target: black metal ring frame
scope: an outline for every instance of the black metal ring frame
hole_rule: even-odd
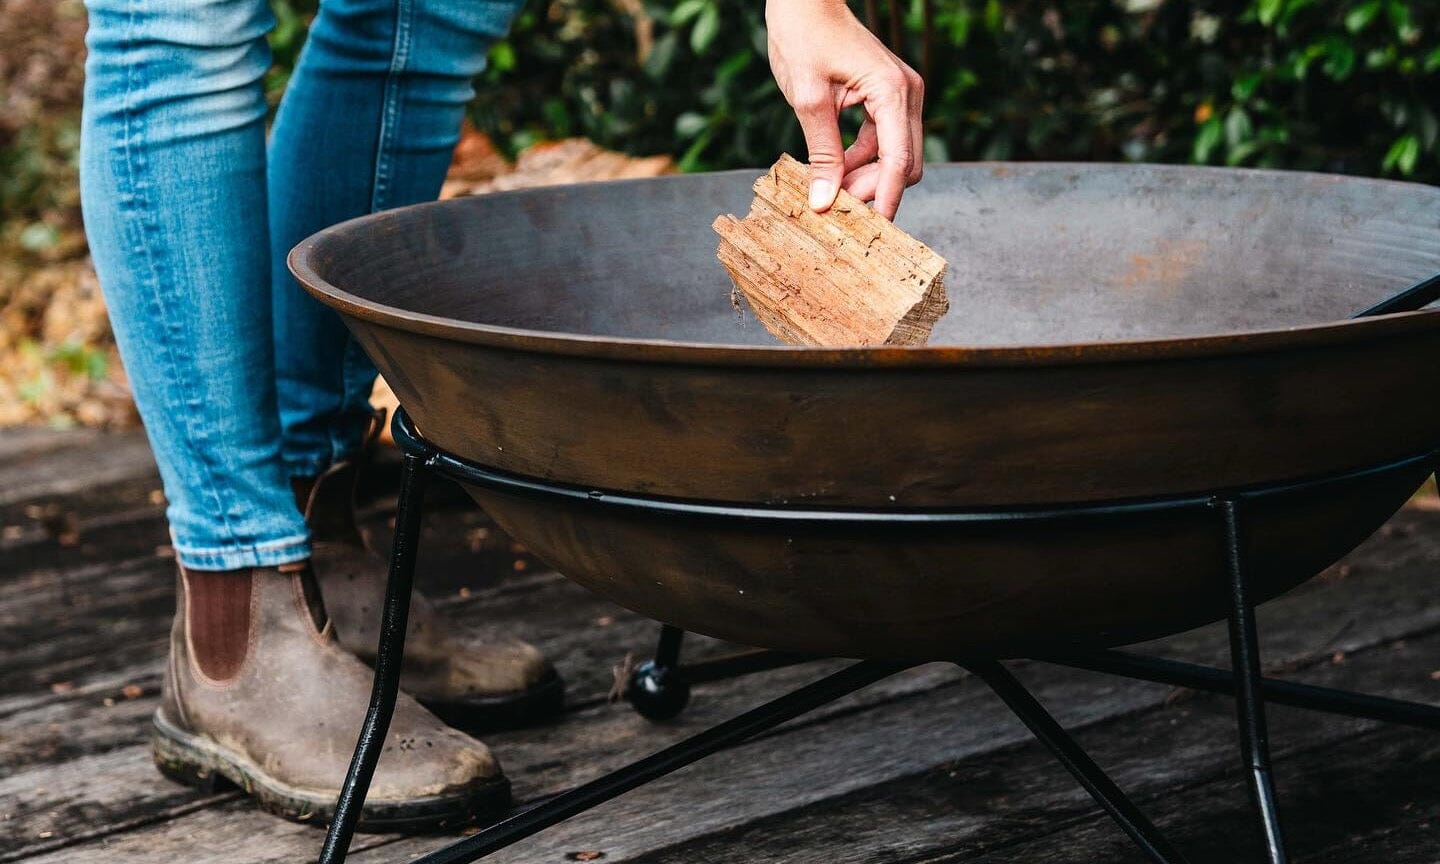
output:
[[[586,502],[595,506],[637,509],[679,517],[725,518],[771,522],[910,522],[937,523],[1058,520],[1151,511],[1200,508],[1212,509],[1226,541],[1231,669],[1225,670],[1108,649],[1038,659],[1062,665],[1235,696],[1241,746],[1270,864],[1287,861],[1277,812],[1265,713],[1266,702],[1440,730],[1440,707],[1263,678],[1245,556],[1246,506],[1267,495],[1321,487],[1376,471],[1438,463],[1436,451],[1377,468],[1286,485],[1172,499],[1056,508],[983,511],[857,511],[715,504],[606,493],[500,473],[444,453],[421,437],[402,407],[393,420],[394,437],[404,453],[404,467],[371,702],[319,859],[320,864],[344,862],[386,734],[397,695],[425,484],[435,474],[513,495]],[[547,800],[419,859],[414,864],[460,864],[478,859],[646,783],[885,678],[913,664],[861,661],[619,770]],[[1160,864],[1181,864],[1183,856],[1008,670],[991,658],[962,658],[955,661],[987,684],[1150,858]],[[625,695],[638,712],[655,721],[676,716],[688,702],[691,685],[817,659],[761,649],[690,664],[680,663],[683,631],[663,624],[655,656],[633,672]]]

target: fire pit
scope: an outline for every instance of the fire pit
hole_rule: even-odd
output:
[[[1184,860],[995,659],[1030,656],[1237,694],[1243,745],[1273,862],[1285,860],[1269,775],[1263,704],[1265,699],[1440,728],[1440,709],[1260,679],[1252,608],[1335,562],[1387,519],[1436,467],[1440,419],[1440,311],[1413,312],[1439,295],[1440,188],[1316,175],[1147,166],[951,165],[934,167],[906,199],[901,224],[949,259],[952,310],[928,347],[821,350],[784,347],[732,307],[707,225],[716,213],[744,211],[753,171],[501,193],[377,214],[323,231],[294,250],[291,268],[314,295],[339,310],[405,406],[395,426],[407,460],[374,702],[321,860],[342,861],[395,697],[423,480],[436,471],[459,481],[502,527],[567,576],[666,625],[655,660],[636,671],[629,697],[649,717],[681,711],[692,683],[819,655],[863,658],[856,666],[420,860],[468,861],[915,662],[958,661],[989,683],[1156,862]],[[1234,672],[1168,663],[1107,649],[1229,617]],[[684,629],[770,650],[685,667],[678,662]]]

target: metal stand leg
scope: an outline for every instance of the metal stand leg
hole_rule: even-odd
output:
[[[425,455],[406,452],[404,459],[397,515],[370,704],[342,790],[319,859],[319,864],[341,864],[345,859],[388,731],[398,694],[425,486],[430,474]]]
[[[1285,864],[1287,857],[1279,819],[1273,782],[1263,694],[1260,657],[1253,605],[1249,597],[1247,565],[1248,543],[1241,499],[1226,499],[1216,502],[1224,524],[1226,564],[1229,578],[1229,635],[1232,664],[1235,675],[1236,705],[1242,751],[1248,767],[1250,787],[1261,817],[1268,860],[1272,864]]]
[[[905,667],[878,661],[862,661],[619,770],[564,793],[489,828],[412,862],[412,864],[463,864],[471,862],[685,766],[892,675]]]
[[[818,658],[777,651],[759,649],[743,651],[682,665],[680,661],[684,630],[668,625],[663,625],[654,658],[635,668],[626,686],[625,696],[638,713],[650,720],[663,721],[677,717],[688,704],[692,685],[731,678],[810,661]]]
[[[642,664],[634,670],[626,688],[625,697],[638,713],[650,720],[661,721],[674,718],[687,706],[690,695],[690,683],[680,675],[679,660],[684,634],[684,630],[668,625],[663,625],[654,658]]]
[[[996,661],[986,660],[961,663],[986,683],[1052,753],[1151,860],[1160,864],[1184,864],[1185,858],[1161,833],[1157,827],[1148,819],[1014,676]]]
[[[1429,729],[1440,730],[1440,706],[1431,705],[1287,681],[1266,678],[1261,680],[1261,692],[1266,702],[1317,711]],[[1060,665],[1231,696],[1236,694],[1236,676],[1232,671],[1196,664],[1111,650],[1099,650],[1056,657],[1036,658]]]

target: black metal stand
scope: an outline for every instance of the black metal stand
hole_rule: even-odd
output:
[[[1440,707],[1263,678],[1247,570],[1248,548],[1245,509],[1252,492],[1197,502],[1217,513],[1225,542],[1232,671],[1108,650],[1037,659],[1078,668],[1235,696],[1241,746],[1270,864],[1287,861],[1278,815],[1269,752],[1265,701],[1350,716],[1440,729]],[[420,437],[401,408],[394,420],[394,436],[406,455],[372,697],[359,741],[319,858],[320,864],[344,862],[396,703],[425,482],[432,472],[530,494],[582,497],[587,493],[496,474],[440,452]],[[864,660],[628,766],[555,797],[419,859],[414,864],[456,864],[473,861],[716,752],[735,745],[904,669],[907,665]],[[1160,864],[1181,864],[1186,860],[1014,676],[993,658],[965,658],[955,661],[988,685],[1069,771],[1151,860]],[[688,704],[692,685],[800,663],[817,658],[757,649],[689,664],[680,663],[684,631],[663,624],[654,658],[633,670],[625,696],[640,714],[655,721],[673,718]],[[616,506],[680,509],[697,506],[609,497]],[[1191,507],[1198,503],[1189,499],[1128,507]],[[957,518],[1021,518],[1012,513],[962,514]],[[1027,514],[1022,518],[1051,518],[1048,514]]]
[[[1226,544],[1226,568],[1229,579],[1230,603],[1228,618],[1231,660],[1235,675],[1236,704],[1242,751],[1249,768],[1251,792],[1261,819],[1268,859],[1273,864],[1285,864],[1286,856],[1273,783],[1268,740],[1268,730],[1261,687],[1262,675],[1257,631],[1247,581],[1248,536],[1242,514],[1242,501],[1238,498],[1228,498],[1215,502],[1223,520]]]

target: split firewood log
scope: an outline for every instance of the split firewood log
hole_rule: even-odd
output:
[[[843,189],[829,212],[815,214],[808,205],[809,172],[807,167],[786,154],[754,184],[755,198],[745,219],[722,214],[712,225],[721,239],[716,253],[760,321],[779,339],[794,344],[828,347],[925,344],[936,321],[949,310],[943,283],[946,260]]]

